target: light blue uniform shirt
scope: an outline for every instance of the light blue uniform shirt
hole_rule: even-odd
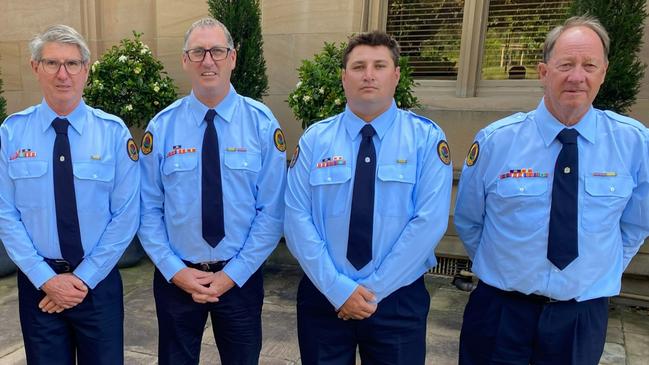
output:
[[[69,121],[68,135],[72,159],[76,200],[84,258],[73,273],[93,289],[111,271],[134,236],[139,222],[139,188],[140,174],[138,163],[129,157],[127,142],[131,137],[127,128],[119,118],[88,106],[82,100],[76,109],[67,116],[61,116]],[[53,185],[52,154],[56,134],[50,123],[58,116],[44,101],[40,104],[8,117],[0,129],[0,236],[10,257],[38,289],[56,274],[42,258],[61,259],[56,219],[56,210]]]
[[[192,94],[176,101],[152,119],[147,129],[153,136],[153,147],[151,153],[141,157],[142,181],[142,201],[141,224],[138,234],[143,246],[164,277],[169,281],[179,271],[186,267],[182,260],[195,263],[225,260],[230,260],[223,270],[238,286],[242,286],[272,252],[281,236],[284,210],[283,197],[286,179],[286,154],[274,143],[279,125],[269,109],[260,103],[240,95],[231,87],[229,93],[216,107],[215,126],[218,134],[223,198],[225,237],[214,249],[202,238],[201,198],[202,142],[206,124],[203,119],[208,109]],[[174,154],[174,146],[185,151]]]
[[[366,123],[347,108],[343,113],[315,124],[306,130],[299,143],[299,153],[293,167],[289,169],[286,196],[285,234],[289,248],[313,283],[328,299],[335,308],[342,306],[359,284],[373,292],[379,301],[398,289],[411,283],[436,264],[434,250],[447,227],[452,179],[452,167],[442,162],[437,151],[438,144],[445,138],[441,129],[429,120],[397,108],[394,102],[390,108],[371,122],[376,132],[373,139],[377,157],[372,252],[372,261],[359,271],[347,260],[346,255],[356,159],[361,140],[360,130]],[[345,163],[326,167],[318,167],[319,162],[327,158]]]
[[[491,124],[477,134],[476,140],[479,145],[478,158],[473,166],[464,166],[460,181],[455,212],[455,226],[473,263],[473,270],[485,283],[504,290],[538,294],[561,300],[575,299],[579,301],[619,294],[622,273],[649,233],[649,153],[646,131],[643,125],[632,119],[610,112],[591,108],[574,128],[579,132],[578,258],[561,271],[546,258],[553,179],[555,161],[562,147],[556,136],[565,126],[552,116],[542,101],[536,110],[528,113],[519,113]],[[548,176],[517,178],[502,176],[510,170],[528,169]]]

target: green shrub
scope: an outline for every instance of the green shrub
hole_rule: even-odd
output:
[[[7,116],[6,113],[6,101],[3,95],[3,81],[1,77],[0,78],[0,123],[2,123]]]
[[[639,53],[642,42],[646,12],[646,0],[627,0],[621,1],[599,0],[575,0],[570,10],[570,16],[587,14],[597,17],[607,30],[611,41],[609,56],[609,64],[605,81],[593,103],[596,108],[613,110],[620,113],[628,112],[631,107],[635,102],[646,67],[639,57]]]
[[[114,46],[99,59],[91,67],[88,83],[84,91],[85,100],[90,105],[121,117],[128,127],[134,126],[144,127],[153,116],[176,99],[176,88],[173,81],[164,70],[162,63],[153,56],[148,46],[140,40],[141,33],[133,32],[134,39],[122,39],[118,45]]]
[[[287,101],[295,116],[302,123],[302,127],[306,128],[315,122],[344,111],[346,100],[341,80],[341,67],[343,54],[347,43],[338,44],[325,42],[323,50],[314,56],[313,60],[303,60],[301,65],[298,69],[299,81],[295,88],[289,95]],[[408,63],[407,57],[400,57],[399,63],[401,75],[395,94],[395,99],[398,107],[406,109],[420,106],[417,98],[412,94],[412,89],[415,84],[412,74],[412,70]]]
[[[263,41],[261,27],[261,12],[258,0],[208,0],[209,11],[212,16],[222,22],[228,29],[232,35],[234,44],[237,49],[237,64],[231,76],[231,82],[239,94],[250,97],[257,100],[261,100],[268,90],[268,81],[265,60],[263,56]]]

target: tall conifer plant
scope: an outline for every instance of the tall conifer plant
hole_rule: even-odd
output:
[[[618,1],[602,0],[575,0],[569,12],[570,16],[587,14],[597,17],[607,30],[611,40],[609,55],[609,64],[606,78],[594,102],[595,107],[602,109],[607,109],[622,113],[628,112],[630,108],[635,102],[646,67],[639,57],[639,52],[641,47],[645,20],[647,16],[646,9],[646,0],[622,0]]]
[[[231,78],[232,83],[239,94],[259,100],[267,93],[268,83],[265,60],[263,56],[263,42],[261,28],[261,13],[259,0],[207,0],[210,14],[225,25],[231,33],[237,52],[237,63]]]
[[[2,123],[6,117],[6,101],[3,95],[3,81],[0,74],[0,123]]]

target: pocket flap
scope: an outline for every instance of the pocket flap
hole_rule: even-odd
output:
[[[385,181],[401,182],[406,183],[414,184],[416,180],[416,166],[413,164],[409,165],[403,164],[404,165],[382,165],[378,166],[377,176],[380,180]]]
[[[316,168],[310,172],[309,181],[312,186],[324,185],[337,184],[341,184],[346,182],[351,179],[351,168],[345,165],[341,165],[337,166],[321,168]]]
[[[224,155],[224,163],[228,168],[238,170],[247,170],[255,172],[259,172],[261,169],[261,156],[259,153],[245,152],[226,152]]]
[[[188,171],[196,169],[197,165],[197,157],[195,153],[189,154],[175,155],[166,159],[163,165],[163,172],[165,175],[169,175],[175,172],[184,171]]]
[[[499,180],[497,184],[497,194],[503,197],[526,196],[538,196],[547,192],[549,179],[545,178],[531,177],[533,178],[507,178]]]
[[[36,178],[44,175],[47,171],[48,167],[48,163],[45,161],[14,161],[8,163],[8,170],[9,176],[13,179]]]
[[[73,172],[75,176],[80,179],[89,180],[95,180],[107,182],[112,181],[114,177],[115,169],[114,165],[109,163],[95,162],[77,162],[73,164]]]
[[[585,180],[585,188],[587,193],[592,196],[603,196],[626,197],[630,196],[634,187],[633,179],[629,176],[587,176]]]

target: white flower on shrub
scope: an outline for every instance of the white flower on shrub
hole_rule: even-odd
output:
[[[133,110],[133,106],[130,104],[129,104],[125,106],[125,110],[127,111],[131,111]]]
[[[128,59],[129,58],[125,55],[121,55],[118,59],[118,61],[122,62],[126,62]]]
[[[311,99],[312,98],[308,95],[306,95],[303,97],[303,101],[305,102],[309,102]]]

